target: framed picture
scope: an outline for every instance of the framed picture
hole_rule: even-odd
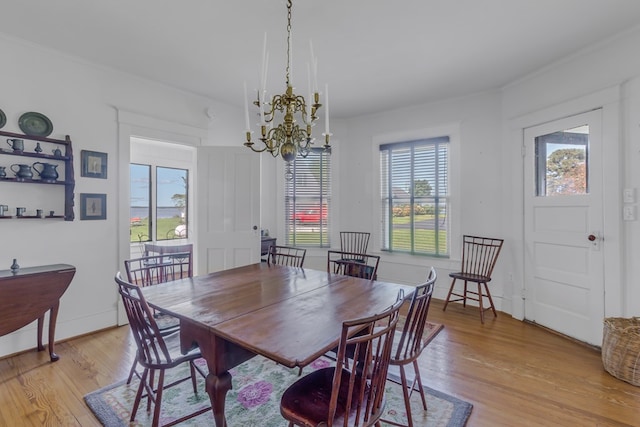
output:
[[[106,220],[106,194],[102,194],[80,193],[80,220]]]
[[[107,178],[107,153],[95,152],[93,151],[81,150],[81,176],[84,177],[100,178],[105,179]]]

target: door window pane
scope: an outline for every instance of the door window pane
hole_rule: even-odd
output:
[[[540,136],[535,138],[536,174],[536,196],[583,195],[589,193],[588,183],[589,135],[589,126],[585,125],[575,128]]]

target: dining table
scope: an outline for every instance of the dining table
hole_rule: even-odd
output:
[[[396,301],[400,293],[407,299],[415,287],[394,283],[364,279],[311,269],[257,263],[203,275],[180,279],[142,289],[148,304],[156,310],[177,317],[180,322],[180,339],[182,351],[186,352],[198,346],[209,370],[205,383],[206,390],[210,398],[216,427],[227,427],[224,411],[226,394],[232,387],[231,369],[257,355],[263,356],[289,368],[304,367],[338,345],[343,321],[367,317],[384,311]]]

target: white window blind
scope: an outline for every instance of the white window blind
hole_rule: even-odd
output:
[[[287,236],[286,244],[296,246],[321,247],[329,247],[329,228],[330,220],[329,216],[331,199],[331,184],[330,155],[321,148],[313,148],[306,158],[299,156],[293,161],[291,167],[294,179],[285,182],[285,212]]]
[[[448,175],[449,136],[421,140],[380,145],[380,156],[382,235],[381,248],[384,250],[445,257],[449,255],[448,236],[448,214],[449,210]]]

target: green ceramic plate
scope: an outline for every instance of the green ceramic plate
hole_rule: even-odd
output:
[[[0,110],[0,128],[2,128],[6,123],[6,116],[2,110]]]
[[[47,117],[40,113],[34,112],[27,112],[20,116],[18,124],[20,128],[26,135],[46,137],[52,133],[53,129],[52,122]]]

